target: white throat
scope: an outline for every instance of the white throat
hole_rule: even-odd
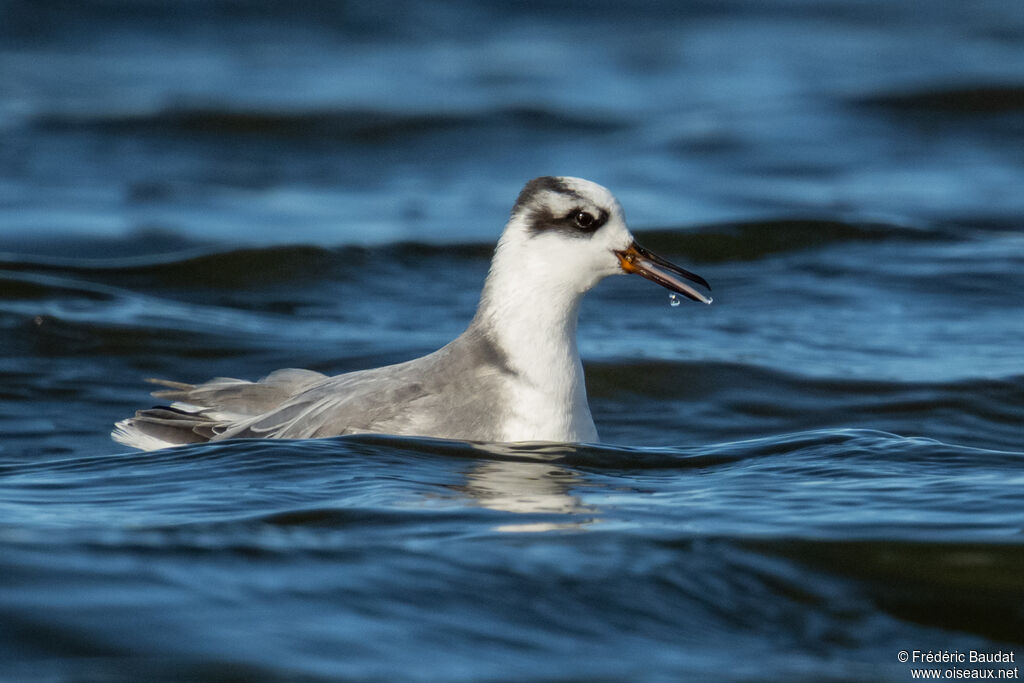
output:
[[[550,262],[538,254],[537,246],[518,238],[522,234],[507,231],[496,251],[473,325],[483,327],[504,352],[517,377],[513,403],[508,422],[508,441],[544,440],[575,441],[596,441],[597,435],[587,401],[582,365],[576,343],[578,313],[583,294],[597,281],[597,277],[580,278],[581,271]]]

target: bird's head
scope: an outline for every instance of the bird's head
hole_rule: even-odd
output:
[[[710,303],[712,299],[693,287],[689,282],[711,289],[704,279],[671,263],[640,246],[629,231],[620,204],[605,187],[581,178],[545,176],[533,179],[522,190],[512,210],[511,218],[499,244],[495,265],[505,253],[515,252],[514,260],[527,272],[542,273],[545,279],[582,293],[590,289],[607,275],[631,273],[638,274],[695,301]]]

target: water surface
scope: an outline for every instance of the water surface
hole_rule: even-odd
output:
[[[548,4],[402,3],[377,11],[332,4],[96,2],[6,2],[0,24],[0,589],[0,675],[16,680],[551,679],[909,680],[898,650],[1024,651],[1024,194],[1024,16],[1013,1],[941,6],[923,14],[910,3],[751,3]],[[151,403],[143,378],[259,377],[284,366],[334,373],[398,362],[438,349],[470,321],[496,238],[518,190],[529,177],[552,173],[586,176],[613,189],[643,244],[711,281],[715,305],[670,307],[665,291],[639,278],[611,278],[585,299],[578,332],[600,444],[490,445],[371,435],[310,441],[237,441],[140,455],[109,441],[112,423]]]

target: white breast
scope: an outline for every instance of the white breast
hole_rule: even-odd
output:
[[[525,382],[514,382],[510,394],[510,405],[504,424],[504,440],[512,442],[525,441],[598,442],[598,434],[591,415],[582,383],[578,391],[573,391],[569,396],[556,394],[546,389],[530,385]]]

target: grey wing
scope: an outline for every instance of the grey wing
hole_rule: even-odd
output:
[[[464,335],[433,354],[400,364],[355,372],[328,378],[308,388],[269,413],[253,418],[219,434],[216,438],[250,437],[295,438],[314,438],[366,432],[430,436],[459,439],[491,441],[502,439],[501,423],[506,404],[505,383],[514,373],[490,345],[470,335]]]
[[[429,393],[417,379],[418,373],[413,361],[397,365],[349,373],[324,379],[266,413],[252,418],[224,431],[216,438],[314,438],[354,433],[382,431],[382,425],[401,419],[416,402],[427,397]]]
[[[154,395],[175,401],[170,407],[141,411],[134,417],[117,423],[114,439],[139,448],[148,449],[198,441],[238,438],[314,438],[366,432],[434,436],[457,439],[491,441],[503,438],[502,423],[508,408],[507,386],[517,375],[501,351],[489,338],[473,328],[433,354],[404,363],[329,377],[306,370],[280,370],[256,383],[222,377],[199,385],[158,382],[169,388]]]
[[[308,370],[289,368],[276,371],[256,382],[227,378],[215,378],[198,385],[193,385],[161,380],[147,380],[168,387],[164,390],[153,392],[154,397],[169,399],[175,402],[172,407],[184,410],[195,408],[202,410],[210,419],[221,422],[233,422],[265,413],[278,407],[295,395],[326,378],[323,374]]]
[[[147,380],[168,388],[152,393],[156,397],[174,401],[169,407],[159,407],[137,411],[135,416],[118,422],[112,435],[115,441],[146,450],[216,439],[239,423],[275,409],[296,394],[326,378],[324,374],[302,369],[281,369],[256,382],[227,378],[216,378],[198,385],[160,380]]]

